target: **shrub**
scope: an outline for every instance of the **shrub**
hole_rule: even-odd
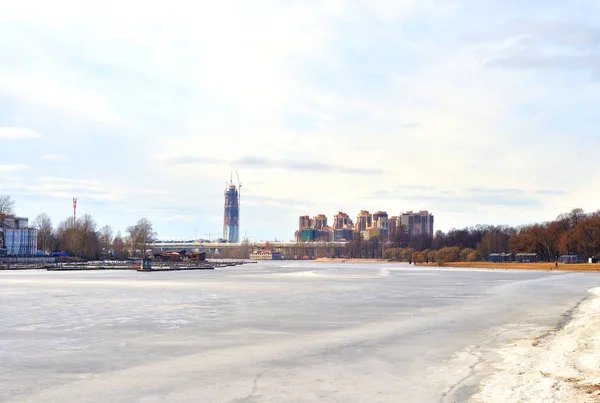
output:
[[[424,263],[426,259],[426,258],[423,252],[414,252],[412,255],[412,261],[416,263]]]
[[[459,260],[460,254],[460,249],[457,247],[445,247],[441,249],[437,252],[436,259],[439,263],[439,261],[448,262],[455,262]]]

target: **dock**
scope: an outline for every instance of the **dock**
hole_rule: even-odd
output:
[[[253,263],[257,263],[256,261],[234,260],[223,260],[215,259],[211,260],[194,261],[190,260],[171,262],[164,262],[146,261],[141,264],[139,260],[117,261],[105,261],[71,262],[36,264],[31,263],[19,264],[6,264],[0,265],[0,270],[32,270],[63,271],[88,271],[111,270],[131,270],[143,272],[160,271],[204,270],[213,270],[216,268],[230,267]]]
[[[184,262],[162,263],[156,263],[139,265],[135,269],[139,272],[157,272],[172,271],[195,270],[214,270],[215,266],[213,264],[203,261],[205,262]]]
[[[140,264],[133,261],[92,261],[88,262],[66,262],[51,264],[47,264],[45,267],[47,271],[84,271],[107,270],[136,270],[139,265]]]
[[[229,267],[242,265],[247,264],[257,263],[256,261],[236,260],[229,261],[216,259],[212,259],[206,262],[213,264],[216,268]]]

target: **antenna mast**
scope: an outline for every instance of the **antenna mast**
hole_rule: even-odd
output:
[[[75,226],[76,222],[76,212],[77,202],[77,198],[74,197],[73,200],[73,226]]]

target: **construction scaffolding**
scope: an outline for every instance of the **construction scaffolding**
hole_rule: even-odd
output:
[[[225,190],[224,220],[223,233],[223,239],[230,243],[239,243],[239,224],[240,202],[240,194],[238,188],[231,180]],[[241,189],[241,185],[238,179],[238,185]]]

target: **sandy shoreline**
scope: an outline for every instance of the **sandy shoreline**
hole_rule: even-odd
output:
[[[516,262],[504,263],[474,262],[451,262],[445,263],[441,266],[437,263],[422,263],[414,264],[415,267],[438,267],[442,268],[446,267],[457,268],[495,269],[541,270],[547,270],[593,272],[600,271],[600,263],[590,264],[592,263],[570,264],[560,264],[555,269],[555,264],[546,262],[540,263],[520,263]],[[402,264],[406,264],[409,262],[402,262],[394,260],[384,259],[360,259],[338,258],[317,258],[315,262],[346,263],[370,263],[379,264],[383,263]]]
[[[534,340],[523,339],[500,348],[494,352],[501,356],[501,361],[494,365],[495,371],[481,382],[477,393],[468,400],[473,403],[536,402],[570,403],[575,402],[600,402],[600,288],[590,289],[590,296],[574,309],[569,320],[558,325],[554,331]]]

